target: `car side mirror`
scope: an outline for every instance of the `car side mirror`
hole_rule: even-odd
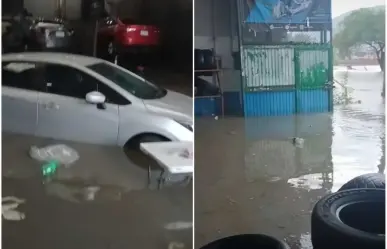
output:
[[[93,91],[86,94],[86,102],[87,102],[91,104],[101,104],[105,103],[106,99],[106,98],[102,93],[95,91]]]

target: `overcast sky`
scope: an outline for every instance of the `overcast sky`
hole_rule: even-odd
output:
[[[340,15],[346,12],[357,9],[362,8],[370,7],[379,5],[383,5],[385,4],[385,0],[331,0],[332,2],[332,16],[335,17]]]

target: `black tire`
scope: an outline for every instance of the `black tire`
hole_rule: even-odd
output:
[[[140,151],[140,145],[141,143],[160,142],[164,142],[169,140],[161,136],[154,134],[146,134],[141,136],[140,136],[127,143],[126,147],[129,149]]]
[[[115,43],[112,41],[108,41],[106,44],[105,50],[106,48],[105,56],[106,54],[106,60],[111,61],[109,62],[114,62],[115,58],[117,54],[117,51]]]
[[[145,167],[148,171],[150,166],[152,170],[155,169],[159,170],[160,169],[158,165],[154,165],[150,163],[149,158],[149,156],[142,152],[140,148],[140,144],[142,143],[151,142],[162,142],[167,141],[169,140],[161,136],[154,134],[147,134],[140,136],[133,139],[127,142],[124,147],[124,153],[126,154],[130,161],[136,165],[144,167]]]
[[[317,202],[313,210],[311,223],[312,229],[311,236],[314,249],[341,249],[345,248],[356,249],[385,249],[385,191],[381,189],[352,189],[337,192],[326,196]]]
[[[368,189],[385,189],[385,175],[380,173],[372,173],[368,174],[365,174],[354,178],[343,185],[338,191],[346,190],[351,189],[367,188]]]
[[[271,249],[289,249],[289,246],[284,242],[270,236],[265,235],[261,234],[243,234],[241,235],[237,235],[224,238],[214,241],[206,245],[201,247],[200,249],[239,249],[237,248],[244,249],[256,249],[260,248]]]
[[[139,143],[154,142],[162,142],[167,141],[169,140],[161,136],[157,135],[143,135],[145,136],[141,136],[139,140],[138,139]]]
[[[110,38],[107,38],[103,36],[99,36],[97,39],[97,57],[108,61],[113,62],[115,56],[116,50],[114,44]],[[112,49],[111,53],[109,50],[110,50],[109,46],[112,45]]]

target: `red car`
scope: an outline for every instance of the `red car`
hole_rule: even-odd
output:
[[[113,57],[116,55],[131,53],[137,53],[150,52],[158,46],[160,41],[160,31],[155,25],[148,25],[137,22],[129,18],[125,18],[121,19],[117,18],[108,17],[100,21],[99,25],[97,41],[99,54],[103,57]]]

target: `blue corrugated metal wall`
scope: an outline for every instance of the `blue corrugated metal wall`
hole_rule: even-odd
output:
[[[220,97],[195,97],[194,100],[195,112],[195,116],[208,116],[221,115],[222,110],[221,101]],[[241,105],[241,92],[232,91],[228,91],[223,93],[224,101],[224,114],[230,116],[243,116],[244,111],[243,110],[243,102]]]
[[[261,116],[281,116],[292,115],[298,113],[307,113],[326,112],[330,111],[330,98],[331,90],[327,89],[314,89],[312,90],[300,90],[276,91],[248,92],[244,93],[244,113],[246,117]]]
[[[241,104],[241,92],[232,91],[228,91],[223,93],[224,99],[224,109],[225,115],[236,116],[243,116],[243,104]]]
[[[328,112],[330,108],[330,104],[329,102],[330,98],[329,94],[329,90],[325,89],[314,89],[312,90],[297,90],[296,92],[297,106],[297,113],[307,113],[324,112]]]
[[[220,114],[221,112],[221,101],[220,97],[195,97],[194,100],[195,116],[216,116]]]
[[[244,92],[244,112],[246,117],[259,116],[281,116],[294,114],[296,110],[296,106],[294,90],[289,91],[278,91],[276,92],[272,91],[250,92]]]

